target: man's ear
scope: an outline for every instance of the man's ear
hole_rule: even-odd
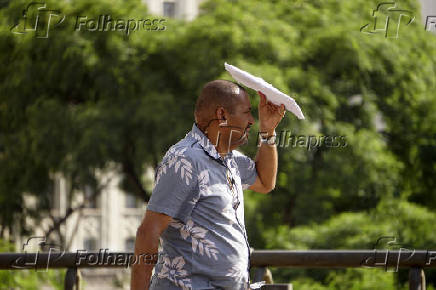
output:
[[[226,120],[225,113],[226,113],[224,108],[222,107],[218,107],[216,111],[216,113],[217,119],[222,120]]]

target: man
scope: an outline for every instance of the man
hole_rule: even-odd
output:
[[[249,289],[249,247],[244,222],[243,189],[247,188],[262,193],[268,193],[275,187],[277,168],[277,150],[274,142],[262,142],[258,150],[255,163],[248,157],[234,149],[247,142],[249,129],[254,122],[248,95],[242,87],[229,81],[217,80],[205,84],[195,106],[195,123],[189,133],[180,141],[169,149],[157,170],[154,187],[143,222],[138,229],[135,246],[135,255],[158,253],[159,239],[162,249],[159,253],[154,275],[151,279],[153,266],[146,263],[135,263],[132,267],[131,290],[160,289],[164,290],[179,289]],[[259,112],[260,132],[267,137],[275,136],[275,129],[284,115],[284,105],[277,106],[267,101],[265,96],[260,92]]]

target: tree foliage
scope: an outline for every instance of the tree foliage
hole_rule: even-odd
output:
[[[347,146],[336,148],[323,145],[308,150],[307,146],[282,146],[279,150],[279,170],[276,189],[268,196],[246,192],[246,222],[251,242],[255,248],[367,248],[378,236],[390,233],[414,248],[435,246],[431,231],[436,205],[436,122],[434,93],[436,86],[436,40],[418,21],[400,27],[399,39],[361,33],[360,27],[375,20],[370,15],[379,3],[375,0],[340,1],[336,0],[296,1],[281,0],[205,1],[201,15],[192,22],[167,19],[165,32],[136,31],[127,36],[124,32],[73,31],[76,15],[95,17],[108,13],[114,18],[146,18],[147,10],[140,0],[122,1],[47,1],[47,5],[61,10],[67,17],[64,23],[51,31],[48,39],[37,39],[32,34],[14,35],[9,29],[17,20],[26,2],[20,0],[3,5],[0,11],[0,78],[0,222],[3,230],[25,214],[44,215],[50,206],[51,177],[54,172],[61,172],[71,180],[71,193],[89,184],[98,187],[95,171],[114,163],[123,177],[122,187],[147,201],[150,195],[142,176],[148,167],[156,167],[166,150],[185,135],[192,125],[194,103],[203,83],[218,78],[231,79],[222,67],[225,61],[258,75],[295,98],[302,108],[307,120],[300,121],[288,113],[276,131],[295,136],[344,136]],[[36,195],[40,204],[37,213],[23,208],[23,193]],[[419,20],[418,1],[404,0],[397,3],[401,8],[413,11]],[[256,150],[256,130],[252,130],[249,145],[241,149],[253,157]],[[338,284],[340,280],[325,275],[321,278],[317,282]],[[253,108],[257,107],[258,97],[249,89]],[[345,272],[342,277],[352,277],[356,272]]]

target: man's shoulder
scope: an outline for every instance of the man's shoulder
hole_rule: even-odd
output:
[[[162,173],[168,172],[168,169],[174,168],[175,172],[178,172],[179,170],[182,175],[192,177],[192,173],[197,170],[198,165],[197,157],[195,157],[199,154],[195,152],[195,148],[192,147],[189,142],[183,142],[184,138],[177,143],[171,146],[166,152],[164,156],[156,169],[155,182],[158,182]],[[184,171],[187,174],[183,174]]]
[[[250,157],[239,151],[235,150],[232,151],[233,158],[237,165],[239,167],[251,169],[253,169],[255,165],[255,163]]]
[[[197,143],[189,138],[185,137],[175,144],[171,146],[165,154],[162,160],[162,163],[164,163],[171,159],[180,158],[188,159],[191,161],[195,161],[200,157],[203,152],[202,148],[196,144]]]

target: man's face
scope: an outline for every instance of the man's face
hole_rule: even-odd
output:
[[[241,90],[241,92],[238,96],[237,102],[234,107],[233,114],[230,113],[229,112],[226,125],[230,128],[225,132],[226,137],[230,138],[229,142],[231,150],[248,142],[248,134],[251,127],[255,121],[252,115],[251,110],[251,106],[248,94],[244,91]]]

